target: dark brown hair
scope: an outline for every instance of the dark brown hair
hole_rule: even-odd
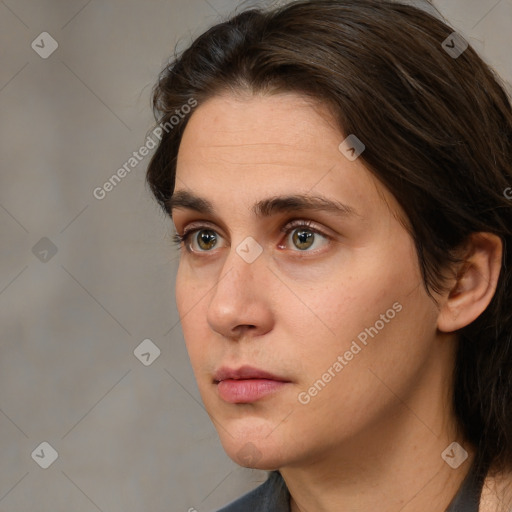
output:
[[[483,473],[491,466],[504,470],[512,469],[512,203],[503,193],[512,183],[512,108],[500,79],[470,46],[455,58],[442,44],[455,31],[448,24],[418,8],[386,0],[303,0],[268,11],[253,9],[242,12],[209,29],[163,69],[153,93],[153,107],[158,123],[168,123],[174,112],[194,97],[198,105],[221,92],[243,90],[266,93],[297,92],[328,105],[343,134],[355,134],[367,146],[361,157],[370,171],[392,192],[406,213],[427,292],[443,290],[442,269],[458,259],[453,255],[471,233],[482,231],[499,235],[505,248],[497,291],[485,312],[460,332],[454,379],[453,405],[462,437],[477,448],[475,463]],[[189,115],[165,133],[149,165],[146,178],[157,200],[168,213],[167,203],[174,190],[177,153]]]

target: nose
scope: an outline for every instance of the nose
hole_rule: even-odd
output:
[[[253,260],[254,252],[254,245],[247,245],[242,242],[237,247],[233,244],[220,273],[208,306],[207,319],[211,329],[228,339],[237,340],[245,336],[255,337],[263,334],[271,328],[272,317],[270,280],[274,277],[265,260],[265,255],[263,251]]]

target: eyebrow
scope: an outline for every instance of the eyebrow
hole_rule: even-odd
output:
[[[360,217],[356,210],[350,206],[329,198],[319,195],[307,195],[294,194],[296,195],[275,196],[257,202],[252,206],[251,211],[258,218],[269,217],[278,213],[283,213],[297,211],[323,211],[330,212],[343,217]],[[215,215],[216,211],[212,203],[205,198],[200,197],[186,190],[179,190],[172,195],[166,203],[166,207],[171,216],[173,209],[181,208],[190,209],[202,214],[209,215]]]

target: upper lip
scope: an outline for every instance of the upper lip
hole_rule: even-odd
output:
[[[222,367],[217,370],[214,375],[215,383],[228,379],[242,380],[247,379],[266,379],[278,381],[288,382],[286,379],[272,374],[266,371],[246,365],[244,365],[236,369],[232,369],[227,367]]]

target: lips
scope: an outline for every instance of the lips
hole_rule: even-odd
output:
[[[214,379],[220,398],[226,402],[235,404],[240,403],[251,403],[273,394],[287,385],[290,381],[262,370],[248,366],[243,366],[237,369],[232,369],[224,367],[220,368],[214,375]]]
[[[214,375],[214,380],[216,383],[230,379],[236,380],[257,379],[264,379],[282,382],[289,382],[285,379],[260,369],[249,366],[243,366],[237,369],[232,369],[225,367],[221,367]]]

